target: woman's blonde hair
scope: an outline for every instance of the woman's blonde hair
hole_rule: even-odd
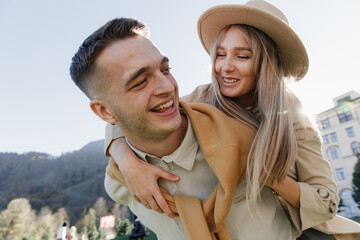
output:
[[[254,128],[257,132],[248,157],[247,168],[247,177],[246,198],[250,211],[257,210],[257,200],[259,199],[261,190],[265,185],[267,181],[282,181],[286,176],[290,166],[294,163],[297,155],[297,144],[292,123],[300,118],[301,104],[298,98],[286,87],[284,73],[284,66],[279,54],[279,50],[274,42],[264,33],[250,26],[244,25],[231,25],[223,29],[214,43],[210,52],[213,66],[214,66],[216,61],[217,49],[222,38],[230,27],[235,27],[241,30],[253,53],[253,61],[257,83],[255,92],[258,110],[260,113],[260,117],[255,114],[250,110],[244,108],[238,104],[237,99],[223,96],[216,78],[216,73],[213,67],[212,79],[214,87],[217,102],[221,110]]]

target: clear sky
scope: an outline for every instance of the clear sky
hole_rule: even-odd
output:
[[[140,19],[150,27],[152,39],[157,45],[170,59],[173,74],[179,83],[180,96],[190,93],[197,85],[209,82],[210,59],[202,47],[198,39],[196,26],[198,17],[208,8],[220,4],[237,3],[244,4],[246,0],[233,1],[207,0],[183,0],[179,1],[153,0],[108,0],[104,1],[86,0],[30,0],[0,0],[0,95],[1,109],[0,132],[0,152],[17,152],[38,151],[58,155],[65,152],[76,150],[91,141],[103,139],[105,124],[92,113],[89,107],[89,101],[72,82],[69,75],[69,67],[72,57],[84,39],[98,28],[115,17],[132,17]],[[360,92],[359,70],[360,66],[360,32],[358,24],[360,23],[360,1],[356,0],[268,0],[286,14],[293,29],[298,33],[308,51],[310,62],[310,69],[305,78],[291,87],[302,100],[310,113],[316,114],[332,107],[332,98],[352,90]]]

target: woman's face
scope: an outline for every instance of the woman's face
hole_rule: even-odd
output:
[[[241,30],[235,26],[231,26],[220,40],[216,55],[217,54],[214,66],[217,80],[222,94],[228,97],[239,97],[251,94],[253,97],[256,84],[253,53],[248,44]]]

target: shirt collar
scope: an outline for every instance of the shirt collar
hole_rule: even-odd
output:
[[[186,133],[184,138],[180,146],[172,153],[170,155],[164,156],[161,158],[164,162],[169,163],[173,162],[177,165],[189,171],[193,168],[196,156],[199,146],[194,132],[191,126],[189,119],[187,117],[188,124]],[[132,150],[143,160],[147,163],[147,157],[153,158],[157,158],[157,157],[147,153],[143,152],[135,147],[129,142],[126,137],[126,141]]]

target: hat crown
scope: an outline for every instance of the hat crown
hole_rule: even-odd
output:
[[[262,0],[250,0],[244,5],[246,6],[258,9],[267,13],[275,17],[289,25],[289,22],[287,18],[283,12],[281,12],[278,8],[267,2]]]

